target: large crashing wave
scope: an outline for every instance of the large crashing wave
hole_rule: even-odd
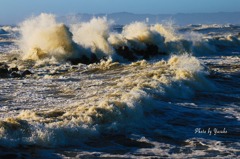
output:
[[[23,60],[29,59],[37,61],[49,58],[60,60],[76,59],[87,58],[91,61],[94,57],[99,60],[108,57],[110,57],[115,60],[121,60],[121,56],[130,61],[138,59],[146,58],[152,55],[156,55],[159,53],[167,52],[165,44],[165,37],[168,41],[174,36],[161,26],[163,25],[157,25],[150,27],[146,24],[142,22],[137,22],[124,26],[122,33],[117,33],[111,30],[113,22],[106,19],[106,17],[100,18],[94,18],[88,22],[71,25],[69,29],[66,25],[56,22],[54,15],[48,14],[40,14],[42,15],[25,20],[20,26],[21,39],[19,44],[23,52]]]
[[[77,43],[85,48],[90,48],[91,52],[95,54],[98,58],[102,58],[107,55],[111,55],[114,54],[114,50],[110,44],[107,40],[108,36],[109,38],[111,24],[113,24],[109,21],[107,21],[106,17],[102,18],[94,18],[88,22],[76,24],[71,27],[71,28],[73,35],[73,40]]]
[[[20,26],[21,39],[20,40],[20,47],[22,50],[24,54],[23,55],[23,59],[26,60],[26,59],[37,60],[35,61],[45,58],[55,58],[59,60],[68,58],[74,56],[76,56],[76,52],[77,50],[72,39],[72,34],[69,30],[64,24],[60,24],[56,22],[55,18],[53,15],[45,14],[41,14],[40,16],[36,17],[34,17],[23,22]]]
[[[75,63],[93,63],[102,59],[110,58],[116,61],[128,60],[129,61],[135,61],[139,59],[146,59],[158,55],[174,53],[179,54],[183,53],[206,54],[216,53],[221,50],[227,47],[238,47],[240,42],[238,37],[233,36],[229,36],[218,38],[205,38],[202,34],[192,33],[193,32],[182,34],[178,33],[171,27],[167,27],[161,24],[157,24],[150,26],[143,22],[134,22],[123,27],[122,32],[118,33],[112,30],[113,26],[113,22],[106,19],[106,17],[100,18],[94,18],[88,22],[84,22],[68,26],[57,22],[54,15],[48,14],[42,14],[40,15],[29,19],[23,22],[20,26],[21,39],[19,44],[23,52],[23,60],[30,59],[35,61],[52,58],[58,61],[64,61],[69,60]]]

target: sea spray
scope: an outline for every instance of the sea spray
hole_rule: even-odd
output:
[[[149,28],[153,31],[157,31],[160,34],[165,38],[165,42],[173,41],[177,41],[177,40],[181,39],[181,35],[180,35],[175,32],[175,28],[171,25],[170,24],[166,25],[160,24],[156,24],[152,26]]]
[[[19,43],[20,47],[23,52],[23,59],[26,60],[28,59],[38,61],[36,60],[41,60],[47,58],[54,58],[58,60],[63,60],[72,57],[77,56],[81,56],[81,52],[78,52],[76,44],[72,40],[72,34],[69,30],[68,27],[63,24],[56,22],[54,15],[50,14],[40,14],[42,15],[28,19],[20,24],[20,29],[21,37]]]
[[[147,44],[152,45],[157,45],[159,50],[164,49],[164,46],[163,46],[165,39],[163,36],[154,30],[151,30],[150,27],[148,27],[146,23],[140,22],[135,22],[128,25],[124,26],[122,34],[128,40],[130,44],[130,47],[135,49],[138,50],[147,50]]]
[[[81,23],[73,25],[72,25],[71,29],[73,34],[73,40],[77,43],[85,48],[89,48],[90,49],[92,53],[96,54],[97,57],[100,58],[114,54],[114,50],[107,40],[108,36],[109,38],[110,28],[113,23],[112,21],[107,20],[106,16],[102,18],[94,18],[92,19],[88,22]]]
[[[50,14],[43,14],[26,20],[20,24],[20,33],[21,35],[19,45],[23,52],[22,57],[23,60],[33,60],[38,62],[43,60],[47,62],[69,61],[73,64],[83,63],[88,64],[98,62],[103,59],[112,59],[115,61],[127,62],[125,61],[136,61],[142,59],[148,59],[156,56],[170,54],[180,54],[187,53],[199,55],[216,53],[223,50],[228,47],[238,48],[239,44],[239,38],[231,36],[210,39],[199,33],[188,32],[183,34],[176,31],[174,27],[160,24],[156,24],[149,26],[143,22],[134,22],[124,26],[123,27],[121,32],[114,31],[113,21],[109,20],[105,17],[99,17],[91,19],[89,22],[81,22],[70,25],[70,29],[65,25],[57,22],[54,15]]]

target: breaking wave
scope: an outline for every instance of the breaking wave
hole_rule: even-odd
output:
[[[210,38],[206,37],[199,33],[194,33],[190,32],[182,34],[175,31],[173,27],[165,26],[161,24],[157,24],[149,26],[143,22],[135,22],[123,27],[121,32],[114,31],[113,22],[109,20],[105,17],[101,18],[94,18],[88,22],[86,22],[70,25],[69,27],[63,24],[56,22],[54,15],[48,14],[42,14],[38,16],[28,19],[21,24],[20,27],[21,38],[19,43],[23,53],[22,59],[40,60],[48,58],[53,58],[59,61],[69,60],[76,63],[93,63],[102,59],[110,58],[116,61],[135,61],[141,59],[147,59],[156,56],[175,53],[176,54],[186,53],[201,54],[212,54],[223,50],[227,47],[238,47],[240,42],[239,37],[230,35],[221,37]]]
[[[121,72],[131,72],[131,74],[126,74],[120,73],[111,80],[111,84],[103,85],[99,85],[94,88],[97,92],[86,89],[81,91],[81,94],[86,94],[89,98],[79,98],[78,102],[66,105],[60,109],[56,108],[45,110],[37,110],[33,111],[25,110],[21,111],[17,117],[10,117],[0,121],[0,145],[9,147],[22,145],[34,145],[52,147],[70,145],[77,145],[90,138],[108,132],[113,132],[117,133],[132,130],[138,131],[143,125],[147,127],[145,121],[145,114],[159,108],[154,103],[154,98],[160,98],[164,97],[171,98],[181,98],[186,99],[191,98],[196,90],[214,89],[214,86],[207,80],[204,69],[199,61],[194,57],[185,54],[180,56],[172,56],[169,60],[150,63],[144,60],[133,63],[129,65],[122,65],[116,62],[109,61],[103,61],[99,64],[95,64],[89,65],[88,72],[95,71],[114,70],[121,67]],[[108,75],[105,75],[105,79],[99,79],[100,81],[95,81],[96,85],[98,82],[109,83]]]
[[[47,58],[45,57],[51,58],[53,57],[59,59],[63,59],[68,58],[75,55],[76,50],[76,46],[74,46],[74,42],[72,40],[72,35],[68,28],[63,24],[60,24],[55,21],[55,17],[52,15],[45,14],[41,14],[40,16],[29,19],[23,22],[20,26],[21,39],[20,40],[20,47],[22,50],[24,54],[23,55],[23,59],[25,60],[27,59],[36,60],[36,61],[40,59]]]
[[[96,54],[97,57],[101,59],[102,58],[107,55],[111,55],[114,53],[114,49],[112,47],[108,42],[107,39],[109,36],[110,32],[111,22],[109,21],[105,18],[94,18],[89,22],[87,22],[73,25],[72,27],[73,39],[76,43],[84,47],[84,48],[88,48],[90,49],[92,53]]]

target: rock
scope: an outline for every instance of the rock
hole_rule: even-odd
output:
[[[11,72],[10,76],[13,78],[19,78],[23,76],[17,72],[13,71],[15,72]]]
[[[0,74],[8,74],[9,73],[8,69],[4,68],[0,68]]]
[[[10,60],[15,61],[17,60],[17,57],[14,57]]]
[[[0,63],[0,78],[19,78],[27,76],[25,75],[29,75],[34,74],[30,71],[28,70],[22,71],[24,72],[20,71],[19,71],[18,67],[14,67],[10,68],[9,67],[6,63]]]
[[[88,57],[84,55],[80,58],[69,58],[68,61],[70,61],[72,65],[76,65],[80,63],[87,64],[96,63],[100,61],[96,56],[95,54],[91,54],[91,56],[89,59]]]
[[[158,55],[159,51],[158,53],[158,47],[155,45],[150,44],[146,44],[146,49],[142,50],[133,49],[133,51],[136,55],[144,57],[142,58],[144,59],[148,59],[152,56],[154,56]]]
[[[27,75],[32,75],[34,73],[30,72],[32,71],[26,70],[24,71],[23,71],[21,75],[23,76],[21,77],[25,77]]]
[[[10,67],[5,63],[0,63],[0,68],[4,68],[8,69]]]
[[[120,46],[122,47],[115,48],[115,49],[117,53],[118,54],[124,58],[130,61],[133,61],[137,59],[137,58],[134,54],[129,48],[128,46]]]
[[[145,48],[143,49],[130,48],[128,46],[124,46],[116,47],[114,48],[117,53],[118,54],[124,58],[130,61],[134,61],[138,59],[139,57],[144,59],[148,59],[153,56],[156,56],[161,54],[163,53],[159,52],[159,49],[157,45],[149,44],[145,44]],[[129,41],[131,42],[133,46],[136,45],[133,41]]]
[[[15,68],[10,68],[9,70],[10,72],[14,72],[15,70],[15,72],[19,71],[18,67],[13,67]]]
[[[8,68],[10,67],[8,65],[4,63],[0,63],[0,77],[7,77],[9,73]]]
[[[85,56],[81,57],[83,58],[72,58],[67,60],[70,61],[71,64],[74,65],[78,65],[79,63],[88,64],[91,62],[90,59]]]

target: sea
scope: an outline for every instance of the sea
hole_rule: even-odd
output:
[[[138,21],[123,25],[118,25],[105,17],[95,17],[88,21],[65,24],[58,21],[54,15],[43,13],[38,16],[29,18],[17,25],[12,26],[0,25],[0,158],[51,158],[55,159],[68,158],[167,158],[239,158],[240,154],[240,42],[240,25],[227,24],[197,25],[178,26],[171,23],[162,23],[150,24],[146,22]]]

